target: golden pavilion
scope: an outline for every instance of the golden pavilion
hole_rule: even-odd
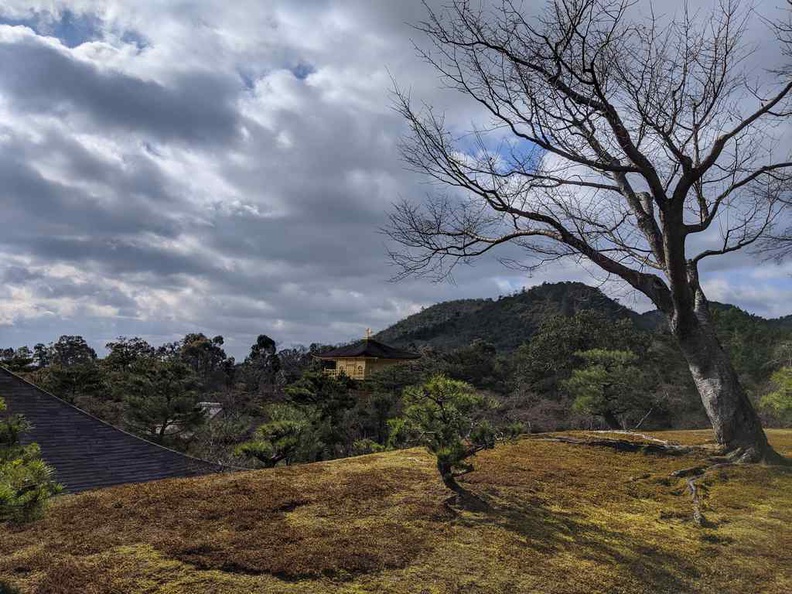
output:
[[[360,380],[369,379],[373,373],[402,362],[420,358],[420,354],[395,348],[371,338],[371,330],[367,329],[366,337],[360,341],[328,351],[313,356],[325,363],[324,373],[335,376],[343,374],[353,379]]]

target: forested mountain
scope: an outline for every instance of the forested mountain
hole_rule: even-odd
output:
[[[388,344],[404,347],[430,346],[441,349],[453,349],[467,345],[476,340],[483,340],[494,345],[499,352],[512,351],[528,340],[547,319],[557,315],[571,316],[582,311],[595,310],[613,320],[630,319],[640,326],[655,326],[656,320],[636,313],[603,294],[599,289],[577,282],[546,283],[515,294],[494,299],[473,299],[445,302],[429,307],[418,313],[410,316],[377,334],[376,338]]]
[[[530,339],[544,322],[556,315],[571,316],[582,311],[595,311],[614,321],[629,319],[641,330],[657,330],[665,327],[665,317],[661,312],[654,310],[639,314],[605,295],[600,289],[577,282],[543,283],[512,295],[491,299],[469,299],[444,302],[429,307],[400,321],[375,335],[377,339],[394,346],[418,348],[424,346],[445,350],[460,348],[470,344],[475,340],[483,340],[493,345],[501,353],[511,352]],[[777,339],[779,333],[792,330],[792,315],[770,320],[748,313],[733,305],[710,302],[720,329],[723,324],[724,341],[730,343],[729,336],[736,334],[742,336],[750,327],[760,342],[765,342],[771,337]],[[756,347],[757,343],[752,341],[748,346]]]
[[[386,343],[404,347],[430,346],[444,350],[458,348],[479,339],[494,345],[499,352],[511,352],[527,341],[546,320],[558,315],[571,316],[582,311],[596,311],[613,320],[629,319],[642,328],[655,328],[661,321],[663,316],[653,312],[642,315],[627,308],[607,296],[598,289],[578,282],[563,282],[559,283],[546,283],[514,294],[493,299],[471,299],[445,302],[434,305],[406,318],[377,334],[376,338]]]
[[[769,321],[773,324],[778,327],[784,328],[792,330],[792,315],[788,315],[783,317],[771,320]]]

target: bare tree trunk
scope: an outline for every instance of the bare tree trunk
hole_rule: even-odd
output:
[[[731,458],[743,462],[762,462],[779,463],[785,459],[775,452],[769,444],[759,419],[746,393],[728,356],[724,351],[712,326],[706,301],[699,292],[696,300],[695,315],[686,323],[681,323],[680,316],[671,316],[670,325],[688,365],[705,409],[714,430],[717,442],[723,447]]]

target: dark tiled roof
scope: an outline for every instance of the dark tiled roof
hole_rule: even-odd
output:
[[[176,477],[194,476],[223,471],[224,467],[190,457],[141,439],[116,428],[40,389],[0,367],[0,396],[5,400],[9,414],[22,414],[34,427],[22,437],[25,443],[39,443],[43,459],[55,469],[58,481],[70,492],[75,492],[121,484],[141,482]]]
[[[394,359],[403,360],[420,358],[420,354],[398,349],[369,338],[355,343],[315,355],[319,359],[351,358],[356,357],[367,357],[385,359]]]

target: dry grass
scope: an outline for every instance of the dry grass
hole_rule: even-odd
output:
[[[0,579],[33,593],[156,593],[362,592],[429,593],[754,592],[792,592],[792,472],[766,467],[725,468],[705,479],[704,513],[714,527],[701,529],[691,522],[691,502],[684,481],[668,478],[672,471],[700,463],[700,456],[663,457],[551,442],[526,440],[480,455],[465,484],[489,503],[485,511],[452,514],[442,505],[447,495],[428,455],[417,449],[297,467],[136,485],[59,498],[43,521],[21,528],[0,527]],[[682,443],[707,443],[711,435],[705,431],[655,434]],[[776,449],[792,456],[792,431],[770,431]]]

